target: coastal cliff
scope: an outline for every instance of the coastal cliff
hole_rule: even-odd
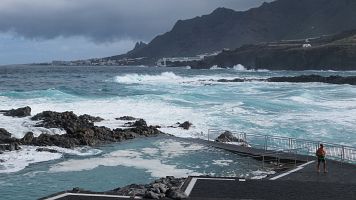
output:
[[[335,35],[319,37],[313,39],[281,41],[277,42],[263,43],[255,45],[246,45],[234,50],[226,50],[215,56],[211,56],[199,61],[180,63],[174,63],[174,66],[185,66],[189,65],[193,68],[209,68],[213,66],[217,66],[223,68],[228,68],[240,64],[244,65],[247,69],[289,70],[356,70],[356,30],[345,32]]]
[[[261,42],[266,42],[316,37],[328,34],[335,34],[342,31],[352,30],[356,28],[356,1],[352,0],[279,0],[269,3],[265,3],[259,7],[244,11],[236,11],[225,8],[219,8],[215,10],[210,14],[186,20],[181,20],[177,21],[172,30],[156,37],[148,45],[142,45],[123,55],[109,57],[109,59],[136,58],[142,57],[153,58],[170,57],[191,56],[209,52],[220,51],[225,48],[234,49],[247,44],[257,44]]]

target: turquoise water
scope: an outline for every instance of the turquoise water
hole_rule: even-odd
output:
[[[104,121],[97,124],[114,128],[122,126],[123,122],[114,119],[121,116],[128,115],[145,119],[149,124],[162,126],[161,130],[179,137],[206,137],[209,129],[233,130],[240,132],[286,136],[337,143],[356,147],[356,87],[348,85],[335,85],[319,83],[310,83],[306,84],[251,82],[237,83],[218,83],[214,80],[225,78],[266,78],[274,76],[290,76],[306,74],[335,75],[356,75],[356,72],[308,71],[299,72],[281,71],[249,71],[238,69],[193,70],[184,68],[111,67],[1,66],[0,71],[0,109],[9,109],[28,105],[33,109],[32,115],[45,110],[62,111],[71,110],[78,114],[89,114],[102,117]],[[59,154],[38,154],[30,146],[17,153],[0,155],[0,159],[5,159],[6,163],[0,163],[0,193],[10,199],[10,193],[16,192],[18,199],[29,191],[35,198],[61,190],[70,189],[77,186],[98,191],[111,189],[140,180],[145,184],[157,177],[169,175],[185,176],[191,174],[244,175],[259,169],[253,164],[247,166],[242,163],[252,163],[222,151],[208,149],[209,154],[204,154],[206,147],[198,147],[177,139],[153,138],[148,140],[138,140],[91,149],[77,149],[69,152],[61,149]],[[34,123],[27,118],[13,118],[0,115],[0,126],[6,129],[16,137],[21,137],[28,131],[34,131],[37,135],[43,132],[63,133],[61,130],[50,130],[33,127]],[[179,122],[183,122],[189,120],[194,124],[189,131],[167,127]],[[175,156],[168,156],[167,149],[171,149],[170,153]],[[182,153],[180,149],[190,149]],[[172,146],[164,146],[165,142]]]
[[[185,177],[189,175],[207,175],[224,176],[255,177],[266,175],[269,172],[261,171],[261,163],[252,159],[238,156],[225,151],[194,144],[178,138],[166,137],[161,136],[153,138],[144,138],[127,141],[122,143],[103,146],[96,148],[102,152],[95,155],[82,156],[64,153],[61,158],[32,164],[20,171],[12,173],[2,173],[0,177],[0,189],[1,199],[35,199],[49,195],[60,191],[69,190],[75,187],[79,187],[94,191],[107,191],[119,187],[134,183],[148,183],[160,177],[171,175],[178,177]]]

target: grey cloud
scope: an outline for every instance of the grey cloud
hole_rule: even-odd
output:
[[[228,7],[237,10],[244,10],[261,4],[264,0],[74,0],[2,0],[0,7],[0,32],[11,32],[26,38],[37,39],[52,39],[60,36],[64,37],[73,36],[83,36],[98,42],[127,39],[142,40],[148,41],[158,34],[168,31],[178,19],[187,19],[198,15],[207,14],[218,7]]]

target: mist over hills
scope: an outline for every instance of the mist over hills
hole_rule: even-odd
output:
[[[220,51],[225,48],[234,49],[246,44],[256,44],[262,42],[267,42],[283,40],[308,38],[337,33],[347,30],[356,29],[356,0],[277,0],[270,3],[265,3],[259,7],[251,9],[247,11],[236,11],[225,8],[218,8],[210,14],[187,20],[178,20],[171,31],[156,37],[148,44],[139,43],[136,48],[126,54],[117,56],[108,57],[112,59],[127,58],[147,57],[153,60],[157,58],[166,57],[189,56],[216,51]]]

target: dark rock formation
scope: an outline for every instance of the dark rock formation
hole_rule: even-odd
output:
[[[140,119],[136,121],[130,126],[135,127],[146,127],[147,125],[146,121],[142,119]]]
[[[1,110],[0,113],[4,113],[2,114],[6,116],[18,117],[22,117],[31,116],[31,108],[27,106],[25,107],[16,109],[6,110]]]
[[[300,75],[302,76],[286,77],[276,77],[268,78],[267,81],[270,82],[283,82],[302,83],[317,82],[333,84],[345,84],[356,85],[356,76],[343,77],[341,76],[331,76],[327,77],[316,75]]]
[[[227,79],[220,79],[216,81],[218,82],[244,82],[248,80],[246,79],[236,78],[231,80]]]
[[[23,144],[31,144],[34,138],[34,134],[33,132],[29,132],[25,134],[25,136],[19,141]]]
[[[36,151],[39,152],[47,152],[54,153],[58,153],[58,151],[54,149],[46,148],[37,148]]]
[[[12,151],[19,150],[21,149],[19,143],[15,142],[11,142],[11,143],[0,144],[0,152],[7,151]]]
[[[37,137],[31,132],[26,133],[24,137],[21,139],[12,138],[10,133],[9,133],[4,129],[0,128],[0,151],[11,151],[20,149],[20,145],[51,146],[55,146],[67,148],[72,148],[85,145],[92,146],[131,139],[138,137],[146,137],[158,135],[163,133],[153,126],[148,126],[146,122],[142,119],[140,119],[131,124],[129,128],[125,129],[116,129],[112,130],[106,127],[100,126],[95,126],[93,122],[98,122],[104,120],[101,118],[88,115],[82,115],[78,116],[71,112],[59,112],[45,111],[32,117],[31,120],[39,121],[35,126],[49,128],[59,128],[65,130],[67,134],[60,135],[42,134]],[[38,148],[37,151],[46,151],[54,153],[58,151],[46,148]],[[29,108],[24,109],[16,109],[13,111],[20,110],[32,110]]]
[[[183,123],[178,125],[178,127],[180,127],[186,130],[188,130],[192,125],[193,124],[188,121],[186,121]]]
[[[155,181],[149,184],[141,185],[134,184],[126,186],[122,188],[118,188],[111,191],[106,192],[106,193],[115,194],[126,196],[136,196],[145,198],[150,199],[160,199],[164,198],[175,199],[184,199],[188,197],[180,189],[183,184],[185,180],[185,178],[176,178],[168,176],[166,178],[162,178]]]
[[[0,128],[0,152],[5,151],[12,151],[21,149],[18,140],[16,138],[12,138],[10,133],[5,130],[6,129]]]
[[[123,117],[115,118],[117,120],[127,121],[131,121],[136,120],[136,118],[131,116],[121,116]]]
[[[151,126],[147,126],[147,123],[141,119],[132,124],[131,128],[125,129],[116,129],[112,130],[106,127],[95,126],[93,122],[96,121],[102,120],[102,118],[85,115],[78,116],[71,112],[61,112],[63,113],[49,111],[45,111],[32,117],[31,120],[41,120],[35,125],[39,127],[52,128],[60,128],[65,130],[67,134],[59,135],[42,134],[38,137],[34,137],[32,133],[28,133],[20,140],[21,144],[41,146],[57,146],[67,148],[71,148],[84,145],[93,146],[106,143],[121,141],[138,137],[145,137],[163,134],[156,128]]]
[[[0,142],[4,142],[6,140],[11,138],[11,134],[6,130],[2,128],[0,128]]]
[[[243,142],[245,141],[236,137],[229,131],[225,131],[225,132],[221,134],[221,135],[217,137],[215,141],[218,142],[224,143],[229,142]]]
[[[99,117],[95,117],[85,114],[78,117],[82,120],[86,120],[86,121],[94,123],[95,122],[100,122],[104,120],[103,118]]]
[[[347,77],[339,76],[328,76],[328,77],[317,75],[299,75],[301,76],[297,76],[287,77],[289,76],[283,77],[273,77],[265,79],[242,79],[238,78],[229,80],[230,79],[220,79],[216,81],[219,82],[242,82],[255,81],[276,82],[280,82],[301,83],[307,83],[316,82],[332,84],[343,84],[356,85],[356,76],[345,76]]]

